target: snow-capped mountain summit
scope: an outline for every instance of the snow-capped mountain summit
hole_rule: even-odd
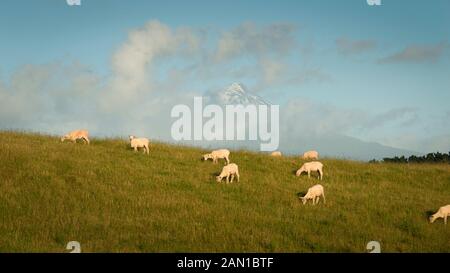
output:
[[[220,92],[216,93],[216,98],[220,104],[236,105],[237,104],[247,105],[251,104],[258,105],[269,105],[271,104],[259,96],[251,93],[247,91],[244,85],[239,83],[234,83],[229,86]]]

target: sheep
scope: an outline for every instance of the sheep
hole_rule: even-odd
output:
[[[311,161],[313,162],[304,163],[301,167],[301,168],[297,170],[296,175],[296,176],[300,176],[303,172],[307,172],[308,174],[308,178],[310,178],[310,175],[311,171],[316,171],[319,173],[319,177],[318,177],[321,181],[323,178],[323,165],[321,162],[315,161]]]
[[[308,151],[303,154],[303,159],[307,159],[318,160],[319,156],[318,152],[313,150],[312,151]]]
[[[308,200],[312,200],[313,204],[314,205],[320,201],[320,196],[322,196],[324,204],[325,203],[326,203],[323,185],[318,184],[309,188],[307,192],[304,197],[300,197],[304,206]]]
[[[73,142],[76,142],[77,139],[81,139],[85,141],[88,144],[90,144],[89,137],[88,139],[89,133],[87,130],[74,130],[65,135],[61,137],[61,142],[64,142],[65,140],[69,140]]]
[[[281,157],[282,155],[282,153],[278,151],[275,151],[270,154],[272,157]]]
[[[447,206],[440,207],[438,211],[429,218],[430,223],[433,223],[436,219],[440,218],[444,218],[444,223],[447,224],[447,217],[450,216],[450,205],[445,205]]]
[[[211,153],[203,155],[203,160],[205,161],[209,159],[213,159],[213,163],[217,163],[218,161],[218,159],[225,159],[227,165],[228,164],[230,163],[229,159],[230,151],[226,149],[220,149],[218,150],[212,151]]]
[[[149,154],[149,140],[146,138],[136,138],[135,136],[131,135],[129,137],[130,141],[130,145],[132,149],[133,148],[135,152],[138,151],[138,148],[144,148],[144,155],[145,153]]]
[[[221,171],[220,175],[216,176],[216,181],[220,183],[225,176],[227,185],[229,182],[229,178],[231,175],[231,183],[233,182],[235,175],[237,178],[238,183],[240,178],[239,173],[238,167],[236,164],[232,163],[223,167],[222,172]]]

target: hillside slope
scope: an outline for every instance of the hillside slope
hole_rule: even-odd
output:
[[[242,151],[232,151],[231,160],[239,165],[242,182],[225,185],[216,183],[213,177],[221,170],[223,163],[201,162],[201,149],[155,143],[150,146],[150,156],[135,153],[129,149],[125,140],[115,139],[93,139],[91,145],[60,143],[57,137],[0,131],[0,252],[66,252],[65,247],[68,241],[79,241],[83,252],[365,252],[366,243],[373,240],[380,241],[383,252],[450,252],[450,225],[444,226],[442,219],[433,224],[427,223],[427,215],[441,206],[450,203],[450,165],[408,165],[376,164],[330,159],[323,159],[325,176],[321,184],[325,187],[327,203],[314,206],[300,204],[298,195],[303,193],[318,180],[305,176],[297,177],[293,174],[302,162],[298,157],[272,158],[267,155]]]

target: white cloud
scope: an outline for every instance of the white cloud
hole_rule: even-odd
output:
[[[112,78],[104,92],[104,96],[101,102],[101,106],[105,109],[114,111],[117,108],[138,101],[143,92],[147,93],[154,91],[153,81],[152,66],[157,58],[177,54],[183,51],[191,52],[197,50],[200,42],[195,34],[188,28],[181,28],[177,30],[173,30],[166,25],[154,20],[149,22],[142,28],[133,30],[129,33],[127,41],[115,52],[112,58],[112,69],[113,73]]]
[[[42,65],[26,65],[17,70],[12,76],[9,84],[5,84],[0,90],[0,128],[9,128],[38,129],[44,131],[59,132],[69,125],[75,123],[71,120],[82,120],[77,124],[80,126],[94,125],[90,116],[95,108],[99,88],[100,80],[86,68],[76,63],[67,64],[57,63]]]

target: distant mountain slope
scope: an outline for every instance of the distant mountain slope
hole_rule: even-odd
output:
[[[357,138],[344,135],[334,134],[332,135],[309,137],[301,137],[296,139],[296,141],[282,138],[280,146],[280,150],[290,153],[301,153],[306,150],[313,149],[318,150],[321,155],[324,156],[362,160],[381,159],[385,157],[419,155],[422,153],[387,146],[374,142],[366,142]]]

